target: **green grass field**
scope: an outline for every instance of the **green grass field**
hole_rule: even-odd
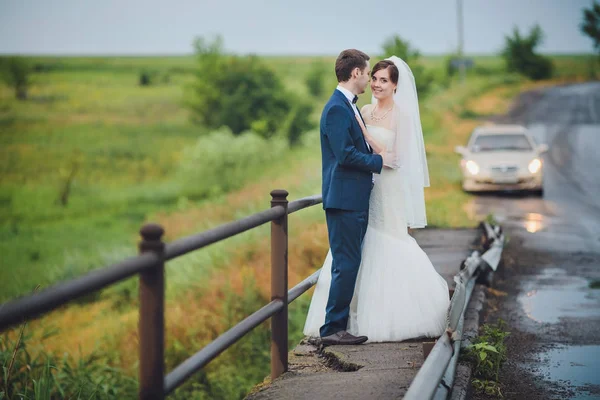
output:
[[[306,132],[301,146],[291,150],[275,141],[228,138],[221,142],[211,139],[204,127],[192,124],[185,102],[188,84],[194,80],[194,57],[37,57],[29,59],[35,70],[28,101],[16,101],[10,87],[0,84],[0,270],[0,303],[31,292],[38,285],[47,286],[136,254],[137,231],[145,221],[157,221],[165,226],[168,240],[195,233],[267,208],[270,189],[287,188],[292,199],[320,192],[320,159],[318,131]],[[268,227],[263,227],[169,263],[167,270],[168,320],[168,365],[180,362],[196,348],[241,318],[249,306],[260,306],[268,286],[264,269],[268,267]],[[504,112],[514,94],[535,84],[505,73],[499,57],[478,56],[464,86],[445,77],[445,56],[424,57],[423,64],[434,71],[438,88],[420,105],[432,185],[426,192],[429,225],[448,227],[475,225],[468,212],[469,196],[460,191],[460,175],[453,147],[464,142],[479,120],[472,116]],[[136,280],[129,280],[30,324],[31,342],[50,353],[89,354],[98,350],[111,354],[112,363],[135,375],[136,349],[122,339],[136,334]],[[323,214],[318,206],[291,218],[291,280],[297,282],[319,266],[327,247]],[[264,363],[235,382],[225,380],[223,372],[241,351],[248,351],[249,341],[207,371],[219,384],[242,388],[242,393],[268,373],[268,347],[265,327],[249,340],[266,346],[256,357]],[[332,65],[335,57],[264,57],[265,62],[277,72],[289,89],[308,97],[303,79],[315,61]],[[583,80],[590,77],[589,56],[555,56],[555,82]],[[307,298],[293,308],[291,344],[300,337]],[[316,124],[321,108],[336,84],[332,70],[325,83],[325,95],[315,100],[313,119]],[[60,336],[42,340],[42,332],[51,326],[62,330],[66,324],[72,329]],[[144,88],[138,84],[141,71],[150,71],[155,83]],[[234,304],[235,312],[224,321],[214,317],[223,313],[227,304]],[[250,293],[242,290],[244,279],[256,282]],[[212,168],[221,159],[230,160],[226,170]],[[216,158],[202,151],[211,148],[217,153]],[[369,93],[360,99],[363,104],[369,101]]]

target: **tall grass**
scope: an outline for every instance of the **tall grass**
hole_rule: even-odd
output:
[[[9,335],[0,336],[0,361],[3,371],[2,387],[0,389],[0,398],[11,399],[30,399],[41,400],[79,398],[98,399],[136,398],[137,390],[137,381],[117,369],[107,365],[111,361],[104,355],[93,354],[82,356],[77,360],[67,353],[61,358],[39,351],[32,352],[29,346],[31,337],[28,332],[23,335],[24,327],[22,327],[21,333],[16,341],[10,339]]]

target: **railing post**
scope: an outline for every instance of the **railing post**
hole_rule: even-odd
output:
[[[165,290],[164,275],[164,251],[165,245],[161,238],[165,230],[159,225],[150,223],[143,226],[140,231],[143,240],[139,243],[139,253],[154,252],[162,259],[155,267],[140,274],[140,281],[139,294],[140,298],[139,327],[140,353],[139,362],[139,399],[146,400],[164,400],[164,294]]]
[[[288,217],[287,213],[288,199],[287,201],[288,192],[284,190],[273,190],[271,193],[272,198],[271,203],[271,207],[281,206],[287,211],[284,215],[271,223],[271,300],[280,299],[284,305],[283,309],[276,314],[271,319],[271,379],[274,380],[282,374],[288,369],[288,262],[288,234],[287,225]]]

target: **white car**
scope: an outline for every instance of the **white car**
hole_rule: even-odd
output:
[[[481,126],[475,129],[471,135],[467,147],[457,146],[454,150],[462,156],[460,163],[463,176],[462,184],[463,190],[470,192],[481,191],[522,190],[533,191],[541,195],[543,194],[543,161],[541,155],[549,149],[546,144],[538,145],[525,127],[518,125],[498,125]]]

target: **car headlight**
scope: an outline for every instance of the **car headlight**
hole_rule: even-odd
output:
[[[540,159],[536,158],[529,163],[528,168],[529,172],[533,174],[539,172],[542,166],[542,163]]]
[[[470,173],[473,175],[477,175],[478,174],[480,169],[478,165],[474,161],[470,160],[466,162],[465,167],[468,171]]]

